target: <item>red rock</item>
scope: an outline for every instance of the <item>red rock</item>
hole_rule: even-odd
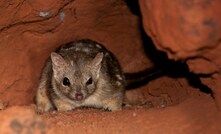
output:
[[[1,62],[0,71],[1,75],[0,80],[0,98],[6,102],[10,102],[9,105],[23,105],[33,103],[33,99],[40,74],[46,60],[50,53],[56,49],[60,45],[76,39],[89,38],[97,41],[103,44],[117,56],[123,66],[125,71],[137,71],[147,67],[147,66],[151,64],[144,54],[139,51],[143,50],[142,45],[141,34],[138,28],[139,20],[137,16],[131,14],[127,6],[122,2],[113,0],[109,1],[97,0],[93,2],[89,0],[83,1],[78,0],[70,1],[57,0],[56,2],[49,0],[41,1],[35,0],[31,2],[18,0],[13,2],[1,1],[0,16],[0,51]],[[139,57],[140,61],[135,59]]]
[[[39,133],[43,132],[50,133],[65,133],[112,133],[166,133],[200,133],[205,132],[220,133],[219,121],[220,117],[211,97],[202,93],[195,89],[195,91],[190,87],[185,79],[176,79],[164,77],[156,80],[136,90],[131,90],[126,93],[130,103],[144,106],[125,108],[119,112],[105,112],[101,110],[88,109],[78,109],[74,111],[59,113],[46,113],[42,115],[36,115],[33,108],[26,106],[17,106],[32,104],[41,71],[48,56],[60,45],[76,39],[89,38],[99,42],[103,44],[116,55],[126,72],[136,72],[153,65],[146,56],[143,49],[144,40],[140,28],[140,18],[131,13],[127,5],[122,0],[111,0],[107,1],[101,0],[65,0],[58,0],[54,1],[50,0],[39,1],[35,0],[29,1],[19,0],[9,1],[5,0],[0,2],[0,60],[1,64],[0,69],[0,104],[8,104],[5,110],[0,110],[0,133]],[[143,22],[146,31],[154,41],[158,49],[166,51],[171,59],[178,60],[187,60],[190,70],[196,73],[205,73],[210,74],[216,72],[220,69],[220,58],[219,53],[221,48],[218,42],[220,38],[220,31],[214,30],[213,26],[220,30],[220,19],[217,17],[220,10],[219,1],[215,0],[211,2],[206,0],[201,1],[197,0],[186,1],[186,0],[173,1],[163,0],[160,1],[152,0],[147,1],[139,0],[144,21]],[[210,78],[205,80],[202,79],[204,83],[216,83],[220,81],[220,77],[214,75]],[[217,102],[220,94],[219,85],[218,83],[215,88]],[[160,106],[164,109],[148,109],[152,106]],[[4,109],[5,105],[0,105],[0,109]],[[173,105],[167,109],[166,104]],[[214,10],[209,10],[212,5]],[[200,60],[194,57],[200,57]],[[215,81],[211,81],[214,77]]]
[[[139,2],[143,18],[143,25],[145,30],[149,36],[151,36],[155,44],[158,49],[166,52],[169,58],[175,60],[186,61],[189,67],[191,72],[198,74],[203,74],[210,75],[216,73],[220,73],[221,67],[221,42],[220,44],[221,36],[221,20],[220,16],[221,10],[221,0],[215,0],[212,1],[208,0],[177,0],[172,2],[167,0],[158,0],[160,1],[152,0],[149,1],[141,0]],[[221,86],[217,86],[213,91],[220,96],[220,90]],[[221,101],[221,98],[217,99]]]
[[[0,130],[1,134],[13,134],[22,133],[20,134],[27,133],[37,134],[48,133],[52,133],[53,131],[49,129],[45,122],[37,115],[33,109],[34,108],[27,107],[23,107],[13,106],[15,107],[11,107],[5,110],[0,111],[0,119],[1,121],[0,126]]]

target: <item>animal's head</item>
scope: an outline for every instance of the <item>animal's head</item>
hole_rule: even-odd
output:
[[[56,91],[54,92],[59,92],[58,94],[68,97],[69,99],[78,101],[83,100],[90,95],[95,91],[98,80],[101,67],[101,63],[103,58],[103,53],[99,53],[94,57],[90,59],[78,60],[74,61],[69,59],[70,60],[68,60],[64,58],[60,55],[54,52],[52,53],[51,54],[51,59],[52,63],[53,77],[54,80],[52,81]]]

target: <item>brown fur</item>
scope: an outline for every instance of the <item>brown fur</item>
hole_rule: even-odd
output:
[[[124,95],[125,87],[125,79],[121,68],[117,60],[114,55],[101,45],[96,42],[89,40],[80,40],[78,41],[72,42],[62,46],[56,53],[52,52],[50,57],[47,62],[43,71],[36,95],[36,101],[37,107],[39,112],[45,112],[51,110],[66,111],[74,109],[78,107],[86,106],[98,108],[102,108],[107,109],[113,111],[121,110]]]

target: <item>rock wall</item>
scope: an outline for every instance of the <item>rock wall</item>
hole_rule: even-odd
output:
[[[139,1],[143,18],[143,25],[145,30],[151,37],[155,43],[156,47],[160,50],[166,52],[169,58],[178,61],[187,62],[190,71],[200,75],[201,77],[201,81],[208,86],[214,91],[214,95],[216,99],[217,104],[221,107],[221,85],[219,84],[221,80],[220,70],[221,70],[221,29],[221,20],[220,16],[221,10],[221,0],[177,0],[173,1],[165,0],[158,0],[160,1],[152,0],[147,1],[143,0]]]
[[[12,0],[0,0],[0,60],[1,64],[0,69],[0,133],[7,133],[93,133],[93,132],[110,134],[117,133],[123,134],[134,133],[182,133],[215,133],[220,134],[220,126],[221,116],[215,105],[212,97],[189,85],[189,81],[184,77],[181,78],[165,76],[155,80],[135,90],[130,90],[126,92],[126,104],[120,112],[107,112],[97,109],[78,109],[67,112],[50,112],[40,115],[36,113],[36,106],[32,104],[41,71],[48,56],[59,46],[73,40],[85,38],[89,38],[97,41],[103,44],[117,56],[125,72],[136,72],[154,65],[147,56],[151,55],[162,62],[162,57],[150,49],[152,44],[149,43],[141,28],[141,24],[139,8],[135,7],[137,1],[126,0],[126,3],[122,0]],[[218,104],[219,101],[221,76],[219,75],[220,67],[220,29],[220,18],[218,18],[220,10],[220,2],[216,0],[172,0],[139,0],[141,8],[143,23],[146,33],[150,35],[158,49],[167,53],[170,59],[185,62],[189,65],[189,69],[193,72],[202,76],[201,80],[212,88]],[[182,69],[171,68],[177,70],[182,72]],[[180,103],[179,105],[171,106]]]
[[[0,1],[0,15],[2,16],[0,20],[0,51],[1,60],[0,73],[0,103],[12,105],[24,105],[33,103],[33,100],[41,71],[44,64],[51,51],[53,51],[59,46],[72,40],[86,38],[90,38],[103,44],[117,56],[125,72],[135,72],[143,69],[152,66],[151,62],[146,56],[144,52],[143,44],[148,45],[144,43],[142,33],[140,30],[140,22],[139,17],[131,13],[130,9],[124,1],[118,0],[103,1],[101,0],[92,1],[88,0],[83,1],[77,0],[62,1],[62,0],[53,1],[49,0],[43,1],[31,1],[13,0]],[[220,12],[220,0],[206,1],[208,0],[199,1],[195,0],[189,1],[182,0],[171,3],[166,0],[156,1],[147,1],[141,0],[139,1],[143,18],[143,26],[148,35],[150,35],[158,49],[167,53],[170,59],[184,61],[189,65],[189,69],[194,73],[209,77],[200,77],[204,83],[212,88],[218,104],[220,101],[221,95],[219,90],[221,77],[219,74],[220,68],[220,36],[221,38],[220,25],[221,21],[218,12]]]
[[[0,80],[0,102],[7,103],[10,105],[23,105],[33,103],[33,99],[40,74],[45,61],[52,50],[53,51],[60,45],[76,39],[89,38],[97,41],[103,44],[118,57],[125,71],[137,71],[151,65],[150,61],[146,57],[143,53],[141,34],[139,30],[139,18],[131,13],[128,7],[123,1],[115,0],[104,1],[100,0],[93,1],[89,0],[55,0],[57,1],[47,0],[42,1],[36,0],[8,0],[4,1],[0,1],[0,53],[1,61],[0,72],[1,75]],[[136,60],[138,58],[141,60]]]

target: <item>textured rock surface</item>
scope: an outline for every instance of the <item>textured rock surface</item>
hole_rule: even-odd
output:
[[[106,45],[119,59],[124,68],[125,71],[137,71],[150,65],[150,62],[143,53],[141,35],[139,29],[139,18],[136,16],[131,14],[126,4],[120,1],[116,0],[105,1],[101,0],[92,1],[88,0],[82,1],[78,0],[70,1],[65,1],[61,0],[53,1],[49,0],[43,1],[33,0],[35,1],[24,1],[18,0],[16,1],[0,1],[0,15],[2,16],[0,20],[0,55],[1,59],[0,74],[1,74],[0,81],[0,102],[9,103],[9,105],[20,105],[33,103],[32,102],[35,92],[36,85],[42,68],[46,59],[49,55],[51,51],[55,50],[60,45],[66,43],[72,40],[86,38],[90,38]],[[139,57],[140,61],[135,59]],[[134,65],[137,65],[135,69]]]
[[[139,1],[143,17],[143,25],[147,33],[151,36],[159,50],[165,51],[170,59],[177,60],[186,61],[189,67],[190,71],[199,74],[209,75],[217,73],[220,75],[221,65],[221,41],[221,20],[220,16],[221,10],[221,0],[178,0],[171,2],[167,0],[162,0],[158,1],[152,0],[149,1],[141,0]],[[221,109],[221,86],[217,84],[216,86],[210,86],[215,93],[214,95]],[[217,77],[212,76],[212,78],[207,78],[202,81],[206,84],[215,79],[216,82],[221,80],[221,76]]]
[[[57,1],[47,0],[42,1],[34,0],[5,0],[0,2],[0,60],[1,64],[0,69],[0,129],[0,133],[45,133],[55,133],[51,130],[56,130],[56,133],[62,133],[66,131],[70,133],[91,133],[95,132],[100,133],[160,133],[164,132],[173,133],[199,133],[203,132],[220,133],[220,116],[214,104],[212,97],[201,92],[197,89],[190,87],[186,78],[172,78],[167,76],[157,79],[142,87],[136,90],[131,90],[127,92],[127,102],[130,102],[122,111],[114,113],[91,109],[82,109],[71,112],[59,113],[48,113],[41,115],[35,115],[33,106],[15,106],[18,105],[28,105],[33,103],[33,99],[42,67],[50,52],[54,50],[60,45],[76,39],[90,38],[104,44],[106,47],[116,55],[126,72],[135,72],[143,69],[152,66],[152,62],[145,56],[150,54],[144,52],[143,44],[149,46],[145,38],[140,29],[140,22],[139,17],[131,13],[127,5],[121,0],[110,0],[106,1],[102,0],[55,0]],[[212,67],[204,68],[197,65],[194,58],[187,64],[192,65],[192,71],[200,69],[198,73],[203,71],[210,73],[219,68],[209,60],[204,64],[204,58],[196,59],[197,63]],[[219,85],[213,83],[217,83],[219,76],[213,74],[214,79],[210,78],[201,79],[206,83],[218,89]],[[160,50],[159,41],[165,34],[158,31],[157,36],[150,34]],[[191,53],[199,49],[183,47],[189,50],[179,54],[178,59],[184,56],[190,51],[190,55],[197,56]],[[218,61],[217,53],[207,50],[207,54],[211,53],[213,59]],[[149,26],[156,25],[156,29],[160,28],[160,24],[154,22]],[[181,50],[173,44],[172,46],[177,52]],[[151,52],[160,59],[156,53],[146,49],[146,52]],[[152,9],[153,13],[159,14],[160,9],[156,12]],[[164,11],[169,13],[168,7]],[[139,105],[130,107],[130,104]],[[53,127],[47,130],[48,125]],[[169,4],[165,1],[164,6]],[[204,43],[212,43],[211,39],[210,41]],[[160,49],[165,51],[170,49]],[[173,58],[174,53],[169,58]],[[175,30],[170,28],[166,30]],[[150,1],[153,5],[154,1]],[[172,18],[167,21],[172,21]],[[165,35],[170,37],[170,34]],[[146,2],[141,0],[139,2]],[[155,38],[160,37],[160,39]]]
[[[4,110],[0,111],[0,122],[1,120],[0,126],[0,130],[1,134],[40,134],[53,133],[53,130],[49,128],[43,120],[36,114],[35,113],[34,109],[31,107],[25,106],[27,107],[21,107],[15,106]]]
[[[163,77],[155,80],[154,80],[148,83],[147,85],[135,90],[130,90],[126,92],[126,104],[134,105],[138,106],[137,105],[150,108],[153,107],[164,107],[171,106],[177,104],[178,104],[187,98],[194,88],[190,87],[190,86],[186,80],[187,79],[173,79],[166,76]]]

